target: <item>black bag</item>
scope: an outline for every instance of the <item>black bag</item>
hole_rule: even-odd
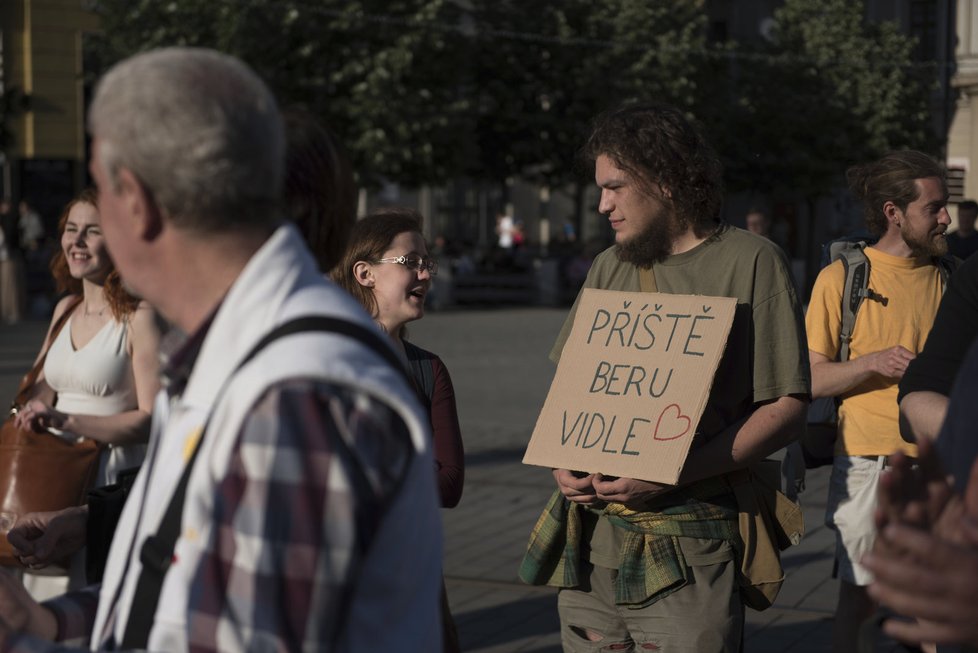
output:
[[[139,467],[128,469],[118,472],[116,483],[96,488],[88,492],[88,510],[86,541],[86,578],[89,585],[101,582],[113,537],[124,506],[137,475]]]

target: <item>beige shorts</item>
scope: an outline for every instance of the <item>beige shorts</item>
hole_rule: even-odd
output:
[[[833,576],[857,586],[869,585],[873,579],[871,573],[859,563],[862,557],[872,549],[876,536],[874,515],[878,500],[879,480],[886,466],[886,457],[835,456],[830,479],[825,524],[836,532],[835,568]]]
[[[558,596],[558,611],[561,623],[561,639],[565,653],[597,653],[614,649],[623,653],[659,649],[676,653],[735,653],[741,649],[744,623],[744,608],[740,598],[735,553],[730,545],[723,541],[680,537],[680,545],[688,567],[688,584],[642,609],[616,605],[614,601],[617,571],[583,562],[584,581],[580,589],[562,589]],[[600,641],[588,641],[588,630],[600,637]]]

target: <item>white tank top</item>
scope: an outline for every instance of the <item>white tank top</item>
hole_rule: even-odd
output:
[[[108,321],[89,342],[76,350],[70,337],[72,318],[70,318],[50,347],[44,366],[44,373],[48,384],[57,394],[55,408],[65,413],[101,416],[113,415],[138,408],[131,357],[128,351],[126,324],[112,320]],[[140,465],[145,455],[145,445],[109,446],[103,454],[96,486],[114,482],[118,471]]]
[[[47,382],[57,394],[56,409],[70,414],[111,415],[133,409],[137,406],[131,359],[127,346],[127,330],[125,324],[112,320],[106,323],[88,343],[76,350],[71,340],[71,317],[50,348],[44,367],[44,372]]]

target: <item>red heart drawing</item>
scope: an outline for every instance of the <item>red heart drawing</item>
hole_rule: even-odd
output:
[[[653,437],[656,440],[663,441],[674,440],[679,438],[686,434],[690,429],[691,425],[691,419],[687,416],[683,415],[677,404],[669,404],[663,411],[659,417]],[[675,417],[670,416],[665,423],[665,428],[663,428],[663,420],[670,411],[675,412]],[[673,434],[660,436],[660,429]],[[685,421],[685,427],[680,423]]]

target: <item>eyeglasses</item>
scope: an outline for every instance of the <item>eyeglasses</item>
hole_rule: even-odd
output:
[[[399,255],[401,256],[380,259],[374,262],[379,263],[392,263],[402,265],[413,271],[427,270],[431,276],[437,275],[438,267],[438,262],[434,258],[415,255]]]

